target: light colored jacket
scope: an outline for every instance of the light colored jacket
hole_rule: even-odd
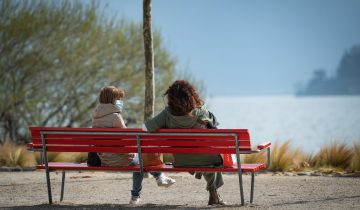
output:
[[[94,112],[93,115],[92,127],[105,128],[126,128],[124,121],[121,115],[121,110],[113,104],[99,104],[99,105]]]
[[[92,123],[92,127],[97,128],[126,128],[124,121],[121,114],[121,110],[113,104],[100,104],[96,109],[93,114]],[[136,154],[132,153],[98,153],[99,157],[100,157],[102,166],[130,166]]]

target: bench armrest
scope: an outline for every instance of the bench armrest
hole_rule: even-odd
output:
[[[34,148],[34,144],[33,143],[29,143],[25,146],[27,146],[27,150],[32,151]]]
[[[30,143],[28,143],[27,146],[27,150],[30,151],[36,152],[37,151],[42,151],[42,145]]]
[[[270,166],[270,161],[271,157],[269,156],[271,156],[270,151],[271,142],[269,141],[265,142],[264,142],[260,144],[257,146],[257,150],[253,150],[252,152],[257,152],[255,153],[261,152],[265,149],[267,149],[266,162],[266,166],[265,170],[266,169]]]
[[[269,140],[268,142],[264,142],[264,143],[258,145],[257,148],[258,149],[260,150],[265,149],[271,146],[271,142]]]

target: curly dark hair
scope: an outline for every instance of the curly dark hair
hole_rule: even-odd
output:
[[[176,116],[182,116],[190,114],[193,109],[196,108],[201,107],[204,103],[202,99],[200,97],[196,90],[188,81],[182,80],[176,80],[168,89],[164,94],[165,97],[167,94],[168,102],[168,106],[170,110],[171,114],[175,115]]]

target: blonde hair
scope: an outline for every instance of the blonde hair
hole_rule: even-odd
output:
[[[124,91],[117,88],[113,86],[106,86],[102,88],[101,89],[99,97],[99,102],[105,104],[106,104],[110,103],[115,104],[115,100],[117,100],[123,98],[125,94]]]

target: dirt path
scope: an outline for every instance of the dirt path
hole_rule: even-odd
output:
[[[186,173],[173,173],[167,174],[176,179],[177,183],[169,188],[158,188],[153,178],[145,179],[143,189],[141,205],[135,208],[128,205],[132,180],[131,173],[79,172],[67,172],[64,201],[59,204],[61,174],[51,173],[51,179],[53,186],[53,199],[55,203],[51,206],[47,204],[47,192],[44,172],[0,172],[0,209],[7,209],[129,209],[135,209],[139,208],[146,209],[192,209],[196,208],[205,209],[323,209],[360,209],[360,178],[356,178],[313,176],[274,176],[267,174],[258,175],[255,179],[255,189],[254,204],[249,204],[250,186],[250,175],[244,175],[245,208],[240,206],[239,188],[237,175],[224,175],[225,184],[220,190],[220,194],[229,205],[225,207],[207,207],[208,194],[205,190],[205,181],[196,179]]]

